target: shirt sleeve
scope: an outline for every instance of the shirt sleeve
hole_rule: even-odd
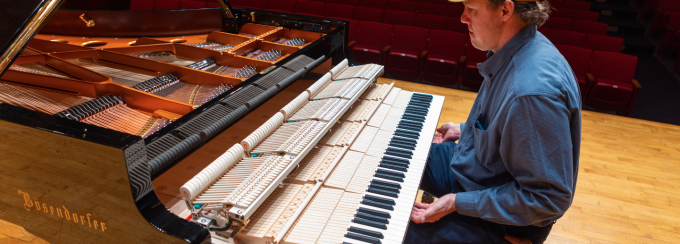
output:
[[[481,218],[493,222],[510,225],[540,225],[546,221],[564,214],[571,204],[575,188],[576,163],[573,158],[573,147],[570,129],[571,113],[560,99],[552,97],[531,95],[517,98],[504,118],[499,118],[503,124],[495,136],[500,136],[499,145],[501,158],[509,173],[516,180],[483,190],[457,193],[455,206],[460,214]]]

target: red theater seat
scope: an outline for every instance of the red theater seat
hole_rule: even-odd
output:
[[[324,16],[330,18],[341,18],[352,19],[353,17],[354,10],[354,6],[345,5],[343,4],[327,3],[324,12]]]
[[[414,20],[416,16],[416,14],[408,12],[391,10],[386,10],[385,12],[384,10],[383,20],[382,22],[387,24],[396,25],[413,26],[414,24]]]
[[[561,6],[563,8],[575,9],[582,10],[590,10],[591,4],[592,3],[581,1],[572,1],[566,0],[568,1],[564,1]]]
[[[353,6],[359,6],[362,0],[336,0],[332,3],[343,4]]]
[[[552,17],[547,20],[543,26],[541,26],[541,27],[553,30],[553,29],[564,30],[572,30],[573,23],[574,21],[570,19],[556,17]]]
[[[295,12],[296,0],[273,0],[268,3],[266,10],[270,11],[274,11],[287,13],[291,13]]]
[[[447,30],[448,26],[447,25],[448,18],[446,17],[434,15],[422,14],[418,14],[415,19],[415,26],[418,27],[433,30]]]
[[[356,7],[353,15],[355,20],[361,21],[382,22],[384,9],[380,9],[367,7]]]
[[[182,0],[180,7],[182,9],[195,9],[206,8],[207,4],[207,3],[203,1],[187,0]]]
[[[556,17],[560,18],[564,18],[571,19],[570,16],[570,9],[566,8],[564,8],[556,7],[550,14],[550,18]]]
[[[585,48],[583,48],[565,45],[555,45],[560,52],[565,58],[571,67],[573,71],[577,78],[582,100],[584,100],[587,95],[589,86],[591,85],[587,77],[591,62],[593,51]]]
[[[461,33],[468,35],[469,34],[469,30],[467,24],[461,22],[460,18],[448,18],[446,23],[447,29],[445,30],[453,31]]]
[[[387,10],[393,10],[409,12],[416,13],[418,4],[418,2],[412,1],[398,0],[394,0],[389,2]]]
[[[637,57],[618,53],[598,51],[594,51],[591,65],[589,73],[595,78],[584,104],[599,109],[620,112],[625,116],[629,116],[637,94],[641,87],[637,81],[633,79],[635,73],[637,61]]]
[[[130,10],[135,11],[143,11],[154,10],[155,8],[155,0],[135,0],[130,2]]]
[[[433,3],[423,2],[419,2],[418,4],[417,13],[420,14],[429,14],[436,15],[445,16],[446,10],[446,5]]]
[[[364,64],[373,63],[382,65],[384,59],[385,53],[389,50],[389,46],[391,41],[392,25],[381,23],[361,21],[358,26],[356,44],[352,46],[351,53],[352,57],[358,62]]]
[[[325,4],[324,2],[314,1],[297,1],[294,13],[296,14],[300,14],[312,16],[323,17],[323,15]]]
[[[541,33],[545,36],[546,36],[547,39],[548,36],[550,31],[551,30],[546,28],[540,27],[539,28],[538,26],[537,31]]]
[[[478,91],[483,83],[484,78],[479,72],[477,64],[483,62],[488,58],[486,56],[488,52],[479,50],[473,46],[468,38],[466,47],[465,52],[465,62],[462,68],[462,72],[460,76],[460,85],[467,88]]]
[[[393,27],[392,34],[391,47],[392,47],[387,56],[386,63],[386,75],[391,78],[409,81],[418,81],[421,69],[421,64],[425,57],[428,41],[429,30],[427,29],[409,26],[400,26],[398,25]]]
[[[604,23],[601,23],[590,21],[575,20],[573,24],[573,26],[572,30],[578,32],[584,33],[587,34],[591,34],[606,35],[608,27],[608,25]]]
[[[585,43],[587,35],[583,33],[571,31],[561,30],[551,30],[547,37],[553,44],[558,45],[567,45],[579,47],[583,47]]]
[[[465,54],[467,35],[460,33],[449,31],[435,30],[431,30],[429,35],[428,54],[425,61],[421,78],[423,82],[452,87],[458,85],[458,76],[462,63],[462,58]]]
[[[446,6],[446,11],[445,13],[446,17],[460,18],[462,15],[464,11],[464,6],[454,5],[450,5]]]
[[[680,50],[680,12],[674,12],[671,17],[671,19],[668,25],[665,30],[663,38],[657,52],[658,57],[663,57],[665,51],[668,50],[672,51],[676,51]]]
[[[594,51],[604,51],[620,53],[622,49],[624,40],[621,38],[614,37],[601,35],[592,34],[588,34],[586,40],[584,47]]]
[[[176,10],[180,9],[181,4],[181,0],[156,0],[155,5],[155,10]]]
[[[563,0],[548,0],[550,4],[550,7],[557,8],[562,6],[563,2]]]
[[[389,1],[390,0],[362,0],[360,6],[367,7],[377,8],[382,9],[387,9]]]
[[[244,0],[240,2],[238,6],[246,8],[261,9],[266,9],[268,4],[268,0]],[[278,1],[276,0],[271,0],[274,1]]]
[[[600,13],[586,10],[571,9],[573,10],[570,10],[568,18],[570,18],[574,20],[578,20],[591,21],[597,22],[599,18],[599,14]]]
[[[218,8],[220,7],[219,3],[215,2],[207,2],[207,6],[205,7],[210,8]],[[231,6],[239,6],[239,5],[241,1],[234,1],[233,4],[231,0],[230,2]]]

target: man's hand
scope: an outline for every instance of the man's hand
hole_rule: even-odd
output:
[[[455,124],[451,122],[450,122],[443,124],[441,127],[437,128],[437,135],[436,133],[433,139],[433,143],[441,143],[449,141],[455,141],[459,139],[461,135],[461,131],[460,124]]]
[[[413,208],[410,218],[412,222],[419,223],[432,223],[437,221],[443,217],[447,215],[456,211],[455,202],[455,198],[456,194],[451,193],[443,196],[433,203],[432,204],[416,203]]]

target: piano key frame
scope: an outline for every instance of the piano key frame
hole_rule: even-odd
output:
[[[157,140],[170,136],[183,140],[192,139],[191,143],[182,143],[182,149],[172,149],[174,154],[162,167],[171,167],[217,133],[209,135],[201,133],[187,135],[183,128],[189,126],[205,113],[221,106],[234,106],[223,101],[251,87],[261,90],[281,90],[294,81],[285,78],[269,87],[259,87],[257,82],[273,72],[290,73],[298,77],[328,60],[337,63],[348,57],[354,63],[345,47],[347,40],[348,22],[344,21],[248,9],[235,8],[234,13],[244,17],[239,20],[241,24],[256,24],[310,31],[309,26],[325,35],[278,62],[273,66],[238,84],[230,90],[187,113],[165,128],[144,139],[139,137],[6,104],[0,104],[0,152],[3,168],[0,172],[0,183],[3,189],[0,211],[3,219],[22,226],[29,232],[52,243],[88,243],[118,241],[128,243],[201,243],[210,239],[209,231],[202,225],[179,218],[165,207],[154,191],[151,182],[155,175],[150,172],[148,161],[153,160],[146,148]],[[121,37],[132,36],[142,33],[150,37],[206,33],[226,28],[223,23],[211,23],[204,28],[193,29],[197,26],[177,24],[178,16],[201,16],[203,22],[221,19],[221,11],[210,10],[152,11],[153,19],[164,26],[145,24],[148,12],[78,11],[58,10],[45,25],[44,31],[50,34],[61,35],[116,36]],[[226,122],[221,122],[218,132],[256,108],[263,101],[277,93],[273,92],[253,103],[230,109],[239,112]],[[304,54],[315,61],[296,70],[280,67]],[[82,28],[74,16],[84,13],[104,28]],[[79,47],[69,51],[99,52],[111,56],[116,54]],[[148,27],[159,27],[158,31],[149,31]],[[156,176],[165,171],[158,169]],[[290,23],[307,23],[298,26]]]

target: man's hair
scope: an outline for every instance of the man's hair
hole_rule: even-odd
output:
[[[546,0],[539,0],[535,2],[525,2],[515,1],[515,14],[518,14],[522,20],[524,20],[528,24],[534,24],[539,27],[543,25],[547,20],[551,11],[549,2]],[[498,9],[506,0],[489,0],[490,5],[488,6],[494,9]]]

